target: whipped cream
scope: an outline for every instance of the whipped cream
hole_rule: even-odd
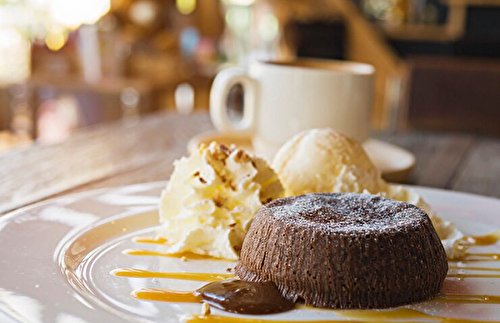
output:
[[[159,210],[162,225],[158,234],[167,239],[169,246],[169,253],[191,252],[226,259],[238,259],[243,240],[254,216],[262,205],[284,195],[284,190],[276,174],[263,159],[252,156],[243,150],[224,146],[213,142],[208,146],[201,145],[191,156],[182,158],[174,163],[175,169],[166,188],[162,192]]]

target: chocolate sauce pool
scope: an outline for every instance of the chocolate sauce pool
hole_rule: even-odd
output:
[[[266,314],[277,313],[291,310],[295,303],[283,297],[274,283],[270,282],[248,282],[236,279],[228,279],[207,284],[194,292],[194,296],[201,296],[205,302],[215,307],[229,312],[241,314]]]

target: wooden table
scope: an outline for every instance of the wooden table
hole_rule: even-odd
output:
[[[97,188],[126,185],[144,182],[167,180],[173,169],[173,161],[187,153],[186,144],[193,135],[212,128],[208,115],[203,112],[187,116],[175,114],[156,113],[136,122],[125,121],[93,127],[80,132],[63,143],[47,146],[37,146],[27,149],[13,151],[0,156],[0,215],[29,204],[55,196]],[[418,185],[442,188],[500,197],[500,139],[487,138],[468,135],[444,133],[412,132],[403,134],[379,135],[375,137],[401,146],[413,152],[417,158],[417,165],[407,183]]]

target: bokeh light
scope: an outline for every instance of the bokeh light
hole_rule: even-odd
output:
[[[265,15],[264,15],[259,22],[258,27],[259,36],[265,41],[273,41],[278,36],[279,30],[279,24],[278,20],[275,15],[274,15],[270,13]]]
[[[250,24],[252,12],[245,7],[234,7],[228,8],[225,17],[226,22],[237,34],[242,35],[246,34],[248,30]]]
[[[157,4],[152,1],[146,0],[148,1],[137,1],[131,4],[129,11],[129,15],[132,20],[136,23],[143,26],[147,26],[151,25],[154,21],[158,13],[159,8],[158,8]]]
[[[9,83],[24,82],[29,77],[31,61],[30,56],[30,43],[16,28],[0,27],[0,83],[4,82]]]
[[[110,7],[110,0],[51,0],[48,7],[49,14],[55,22],[69,29],[75,29],[84,24],[93,24],[98,21],[101,17],[109,11]]]
[[[57,51],[59,50],[65,45],[66,41],[66,35],[64,31],[62,30],[49,30],[45,38],[45,42],[47,46],[50,50]]]
[[[179,84],[175,90],[175,102],[177,111],[182,114],[188,114],[192,112],[194,108],[195,98],[195,92],[193,86],[188,83]]]
[[[195,10],[196,6],[196,0],[176,0],[176,6],[178,11],[182,14],[186,15],[190,14]]]

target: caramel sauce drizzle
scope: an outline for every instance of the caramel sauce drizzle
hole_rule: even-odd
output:
[[[500,304],[500,296],[494,295],[482,295],[460,294],[443,294],[443,295],[433,300],[440,302],[449,303],[457,303],[478,304]]]
[[[121,268],[111,271],[112,275],[120,277],[139,278],[158,278],[173,279],[197,281],[213,282],[232,278],[236,278],[234,274],[207,273],[173,272],[153,272],[141,269],[131,268]],[[452,278],[500,278],[500,274],[477,274],[455,273],[451,273],[446,276]],[[491,271],[500,271],[500,268],[469,267],[450,267],[450,269],[486,270]]]
[[[450,262],[485,262],[500,261],[500,253],[465,253],[462,257],[454,259],[449,259]]]
[[[219,258],[215,258],[211,256],[205,255],[200,255],[188,252],[184,253],[166,253],[149,250],[137,249],[130,249],[123,251],[124,254],[134,256],[155,256],[175,258],[181,258],[185,257],[186,259],[197,260],[204,260],[211,259],[209,260],[231,261],[230,260]]]
[[[436,317],[424,313],[419,311],[405,308],[396,308],[398,309],[380,310],[328,310],[340,316],[352,319],[363,320],[367,320],[371,322],[376,321],[386,320],[403,319],[426,319],[430,318],[435,319]]]
[[[409,319],[413,321],[405,321],[413,323],[481,323],[483,321],[435,316],[429,315],[415,310],[407,309],[397,309],[393,310],[386,310],[382,311],[370,310],[352,310],[332,311],[343,317],[349,318],[349,320],[326,320],[304,321],[296,321],[304,323],[351,323],[355,322],[362,323],[385,323],[394,322],[394,320]],[[279,320],[281,321],[258,319],[253,319],[215,315],[189,315],[184,322],[188,323],[210,323],[214,322],[225,323],[289,323],[290,321]],[[491,323],[499,323],[499,321]],[[356,319],[354,322],[352,319]]]
[[[140,289],[132,292],[131,295],[132,297],[143,300],[159,301],[168,302],[201,303],[203,298],[194,295],[193,291],[178,291],[174,290],[154,289]]]
[[[499,229],[488,234],[480,236],[466,236],[462,238],[462,242],[464,245],[479,246],[486,246],[495,244],[499,242],[500,240],[500,229]]]
[[[463,248],[463,249],[474,246],[487,246],[497,244],[500,240],[500,229],[489,233],[485,235],[477,235],[479,236],[472,235],[468,236],[464,236],[459,243],[459,247]],[[500,261],[500,253],[466,253],[461,257],[453,259],[449,259],[450,262],[465,262]]]
[[[404,309],[387,310],[383,311],[369,310],[354,310],[332,311],[341,316],[358,320],[355,322],[387,322],[387,320],[402,319],[429,319],[435,322],[464,323],[474,323],[482,321],[448,318],[430,315],[414,310]],[[157,289],[140,289],[132,293],[133,297],[144,300],[171,302],[202,303],[202,298],[194,295],[193,292]],[[194,323],[203,322],[242,323],[266,323],[270,322],[279,323],[284,323],[290,321],[274,321],[258,319],[247,319],[235,317],[230,317],[214,315],[192,315],[187,318],[186,322]],[[469,298],[475,295],[450,294],[445,297],[452,297],[460,302],[465,298]],[[352,320],[342,321],[322,320],[324,321],[299,321],[305,323],[315,322],[313,323],[353,322]],[[479,295],[484,299],[480,302],[489,302],[488,297],[495,298],[498,303],[499,296],[495,297],[484,295]],[[421,323],[417,321],[411,321],[414,323]]]
[[[500,275],[496,275],[480,274],[469,274],[455,273],[451,273],[453,274],[448,274],[447,277],[452,278],[457,278],[461,279],[470,278],[500,278]]]
[[[372,320],[368,321],[364,321],[340,320],[326,320],[304,321],[295,321],[273,320],[255,319],[232,317],[216,315],[190,315],[185,318],[184,322],[189,323],[212,323],[210,322],[219,323],[288,323],[292,322],[311,323],[351,323],[355,322],[362,323],[373,323],[377,322],[380,323],[383,321],[376,321]],[[410,323],[429,323],[429,321],[425,322],[417,322],[413,321]],[[390,322],[389,320],[384,322]]]
[[[482,267],[472,267],[466,266],[468,267],[458,266],[450,266],[447,268],[457,270],[465,270],[484,271],[496,271],[500,272],[500,268]]]
[[[348,321],[351,322],[365,322],[373,323],[377,322],[382,323],[387,323],[403,319],[410,320],[412,321],[404,321],[410,323],[423,323],[424,321],[420,321],[417,319],[425,319],[425,321],[449,323],[478,323],[482,321],[456,318],[450,318],[430,315],[416,310],[404,308],[396,308],[398,309],[386,310],[337,310],[333,312],[340,316],[352,319],[356,319],[356,321]],[[331,321],[332,323],[339,321]]]
[[[235,274],[202,273],[191,273],[187,272],[183,273],[167,272],[153,272],[145,270],[132,268],[120,268],[112,271],[111,274],[121,277],[127,277],[150,278],[160,278],[175,279],[197,281],[202,281],[213,282],[235,277]]]
[[[500,274],[494,274],[472,273],[449,273],[446,277],[453,278],[457,278],[461,279],[470,278],[500,278]],[[479,271],[496,272],[500,272],[500,268],[482,267],[473,267],[449,266],[449,269],[456,270]]]
[[[149,237],[135,237],[134,239],[133,237],[133,242],[139,243],[154,244],[166,244],[167,240],[165,238],[159,237],[147,238]]]
[[[160,289],[140,289],[133,292],[132,296],[139,299],[172,302],[176,302],[178,301],[173,299],[183,299],[177,302],[200,302],[201,298],[194,296],[193,292],[189,292]],[[433,301],[448,303],[457,303],[478,304],[478,303],[485,304],[500,304],[500,296],[492,295],[455,294],[444,294],[439,297],[434,299]],[[355,313],[354,311],[350,311],[351,313]],[[364,312],[363,310],[357,314]],[[373,313],[369,312],[371,316]]]
[[[197,281],[203,281],[212,282],[232,278],[236,278],[234,274],[207,273],[171,272],[153,272],[141,269],[131,268],[120,268],[110,271],[112,275],[120,277],[141,278],[160,278],[173,279]],[[456,273],[451,273],[446,276],[452,278],[500,278],[500,274],[478,274]],[[476,267],[469,267],[450,266],[451,269],[485,271],[500,271],[500,268]]]

